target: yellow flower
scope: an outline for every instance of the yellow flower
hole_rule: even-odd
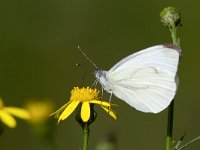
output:
[[[52,102],[52,101],[45,99],[46,100],[42,100],[30,99],[32,100],[28,101],[25,107],[27,109],[31,116],[31,120],[28,121],[33,124],[41,123],[47,121],[48,117],[49,119],[49,114],[53,111],[54,105]]]
[[[65,119],[76,109],[79,104],[81,104],[81,110],[80,112],[81,118],[83,122],[87,122],[90,118],[90,104],[97,104],[105,110],[109,115],[115,119],[117,118],[116,114],[111,108],[111,104],[105,101],[101,101],[98,96],[99,92],[97,89],[92,89],[88,87],[86,88],[82,88],[74,87],[74,89],[72,89],[71,94],[70,101],[63,106],[55,112],[51,114],[50,115],[50,116],[55,115],[56,118],[58,118],[58,122],[60,122],[60,120],[64,120]]]
[[[13,116],[23,119],[27,120],[31,118],[30,115],[27,110],[21,108],[15,107],[5,107],[1,98],[0,99],[0,121],[1,121],[6,125],[11,128],[17,127],[15,126],[17,125],[16,121]]]

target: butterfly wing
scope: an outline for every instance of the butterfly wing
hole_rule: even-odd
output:
[[[151,47],[133,54],[123,59],[115,65],[107,72],[106,76],[107,80],[112,86],[112,93],[119,98],[123,100],[133,107],[140,111],[144,112],[148,112],[157,113],[161,111],[167,107],[170,103],[174,97],[176,92],[177,87],[175,79],[176,74],[178,66],[179,57],[180,53],[179,54],[180,49],[171,45],[165,46],[167,45],[156,45],[158,46]]]

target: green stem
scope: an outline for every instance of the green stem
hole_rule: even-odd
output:
[[[192,144],[197,141],[200,140],[200,136],[199,136],[195,138],[190,141],[177,149],[177,150],[181,150],[185,148],[191,144]]]
[[[171,31],[172,40],[174,45],[179,46],[179,42],[177,36],[177,29],[174,23],[171,25],[170,33]]]
[[[88,145],[89,133],[89,127],[86,123],[83,128],[83,150],[87,150]]]
[[[171,150],[173,141],[173,124],[174,108],[174,100],[172,100],[172,101],[168,108],[168,116],[167,127],[167,131],[166,146],[166,150]],[[170,29],[171,34],[172,38],[173,44],[178,46],[179,44],[179,42],[177,36],[177,30],[175,24],[172,24],[171,28]]]
[[[174,100],[173,100],[168,108],[168,116],[167,129],[167,133],[166,146],[166,150],[171,150],[172,144],[173,138],[172,140],[173,130],[173,114],[174,110],[173,112],[174,108]]]

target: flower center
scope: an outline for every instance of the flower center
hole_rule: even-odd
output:
[[[83,102],[92,100],[96,100],[100,98],[98,97],[99,91],[97,89],[93,89],[88,87],[87,88],[83,88],[73,87],[75,88],[71,91],[71,95],[70,100],[73,101],[78,101]]]

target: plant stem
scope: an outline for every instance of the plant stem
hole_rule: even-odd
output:
[[[174,100],[172,100],[172,101],[168,108],[168,114],[167,129],[167,133],[166,146],[166,150],[171,150],[172,146],[173,138],[172,139],[173,135],[173,124],[174,108]],[[170,30],[173,43],[173,44],[178,46],[179,44],[179,42],[177,36],[177,30],[175,25],[174,22],[171,26]]]
[[[177,36],[177,29],[174,23],[171,25],[170,33],[171,31],[172,40],[174,45],[179,46],[179,42]]]
[[[174,110],[173,112],[174,108],[174,101],[173,99],[169,107],[168,108],[168,118],[167,129],[167,133],[166,146],[166,150],[171,150],[172,144],[172,142],[173,138],[172,140],[173,130],[173,114]]]
[[[200,140],[200,136],[199,136],[195,138],[190,141],[177,149],[177,150],[181,150],[185,148],[191,144],[192,144],[197,141]]]
[[[89,127],[86,123],[83,128],[83,150],[87,150],[88,145],[89,133]]]

